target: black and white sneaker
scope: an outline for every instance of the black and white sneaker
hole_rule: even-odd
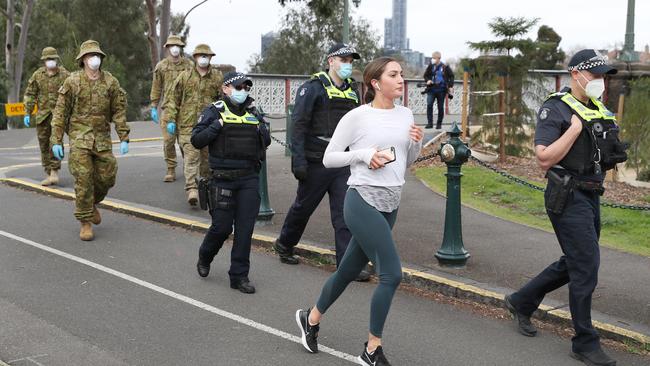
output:
[[[311,308],[307,310],[301,309],[297,310],[295,315],[297,324],[300,327],[302,344],[306,350],[312,353],[318,353],[318,345],[317,340],[319,329],[319,325],[310,325],[308,319]]]
[[[375,351],[371,355],[367,351],[367,341],[364,345],[364,350],[361,356],[360,355],[357,359],[360,364],[366,366],[392,366],[386,358],[383,352],[382,346],[378,346]]]

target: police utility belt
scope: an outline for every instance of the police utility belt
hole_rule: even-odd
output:
[[[545,200],[545,206],[548,211],[555,214],[562,214],[571,195],[575,189],[585,192],[594,193],[602,196],[605,191],[603,184],[599,182],[580,180],[574,177],[568,172],[559,167],[559,171],[553,170],[557,168],[549,169],[546,174],[548,180],[548,184],[546,189],[548,196]]]

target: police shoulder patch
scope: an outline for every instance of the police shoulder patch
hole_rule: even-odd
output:
[[[307,88],[306,87],[302,87],[299,93],[299,96],[304,96],[306,94],[307,90]]]
[[[542,120],[546,120],[548,118],[549,110],[550,112],[549,108],[542,108],[539,113],[539,119]]]

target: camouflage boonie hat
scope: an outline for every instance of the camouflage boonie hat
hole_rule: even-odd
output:
[[[215,55],[207,44],[198,44],[195,48],[192,54],[194,56],[198,54],[204,54],[206,55],[213,56]]]
[[[46,47],[42,50],[41,59],[40,57],[41,60],[54,59],[60,59],[56,49],[52,47]]]
[[[82,57],[87,54],[92,53],[96,53],[102,55],[104,58],[106,55],[100,48],[98,42],[93,40],[88,40],[84,42],[83,42],[80,47],[80,51],[76,58],[77,61],[81,60]]]
[[[184,43],[179,35],[170,35],[167,39],[166,44],[165,42],[164,47],[175,45],[182,47],[186,46],[185,45],[185,43]]]

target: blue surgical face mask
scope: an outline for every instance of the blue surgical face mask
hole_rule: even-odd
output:
[[[240,90],[233,89],[230,98],[234,103],[238,104],[242,104],[247,98],[249,94],[247,91],[243,90],[244,89]]]
[[[352,64],[350,63],[341,63],[339,68],[337,71],[338,76],[342,78],[342,79],[346,79],[350,77],[352,74]]]

